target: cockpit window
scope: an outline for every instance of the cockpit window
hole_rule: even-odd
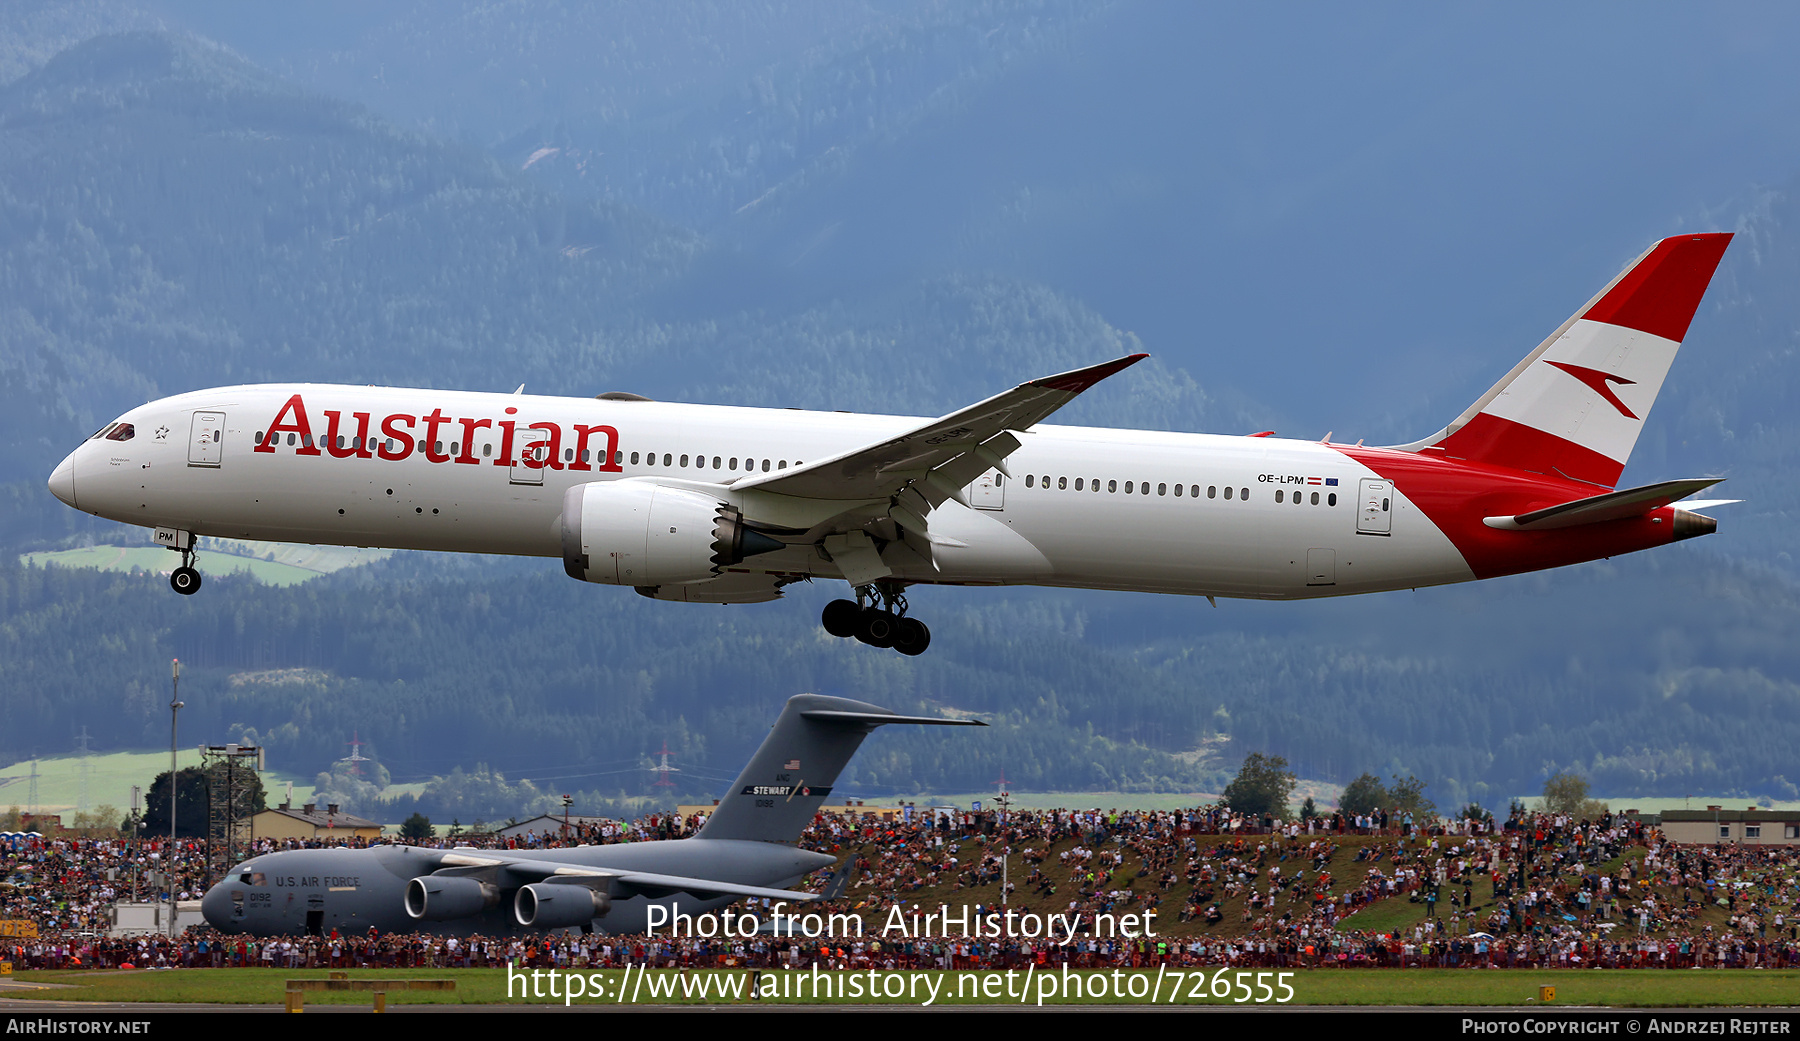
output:
[[[111,431],[117,425],[117,421],[107,424],[90,436],[89,440],[99,439]]]
[[[135,433],[134,425],[129,423],[119,423],[108,433],[104,435],[106,440],[121,442],[131,440]]]
[[[266,878],[265,873],[246,871],[241,874],[240,878],[243,883],[253,886],[262,886],[266,884]]]

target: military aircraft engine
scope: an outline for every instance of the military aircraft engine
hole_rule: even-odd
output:
[[[641,587],[706,582],[718,576],[720,568],[739,564],[747,557],[785,548],[784,544],[747,527],[738,508],[700,491],[665,486],[646,481],[627,480],[581,484],[566,491],[560,525],[565,572],[580,581]]]
[[[603,917],[610,911],[610,896],[605,892],[577,885],[559,884],[534,884],[521,887],[514,900],[514,917],[521,926],[541,929],[583,926],[594,918]]]
[[[430,875],[412,878],[405,888],[405,907],[407,914],[414,919],[434,921],[447,921],[476,915],[499,906],[500,895],[498,888],[492,884],[468,877]]]

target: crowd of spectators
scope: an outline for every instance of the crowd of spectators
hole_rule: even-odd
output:
[[[130,897],[198,899],[212,870],[202,841],[22,837],[6,843],[0,867],[0,918],[35,922],[36,939],[0,938],[20,966],[498,966],[581,968],[622,965],[912,967],[1220,965],[1283,968],[1341,966],[1548,967],[1788,967],[1800,963],[1800,925],[1795,914],[1797,853],[1788,847],[1676,846],[1636,817],[1609,815],[1590,821],[1516,811],[1512,819],[1414,823],[1397,814],[1290,821],[1245,818],[1215,807],[1184,811],[913,811],[892,815],[821,813],[807,829],[801,844],[844,857],[841,867],[811,876],[802,886],[829,898],[809,911],[862,917],[863,936],[719,939],[560,934],[547,936],[337,935],[257,939],[192,928],[179,938],[107,936],[113,902]],[[1089,923],[1099,915],[1133,914],[1154,922],[1155,935],[1132,938],[1082,931],[1064,945],[1040,937],[884,936],[889,909],[923,902],[967,906],[977,917],[1019,907]],[[593,822],[521,836],[456,836],[433,844],[524,848],[681,838],[704,819],[659,813],[633,822]],[[254,853],[303,845],[263,841]]]

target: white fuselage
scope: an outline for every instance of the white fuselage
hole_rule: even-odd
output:
[[[912,429],[917,417],[327,385],[257,385],[192,392],[143,405],[119,418],[133,427],[130,440],[89,439],[59,467],[51,486],[78,508],[119,521],[210,536],[290,542],[544,556],[560,556],[559,525],[566,489],[585,482],[646,478],[727,490],[738,479],[825,458]],[[1043,585],[1276,599],[1343,594],[1468,580],[1476,576],[1452,542],[1400,489],[1338,446],[1279,439],[1040,425],[1018,435],[1023,445],[1006,460],[1011,479],[990,472],[930,515],[935,561],[902,552],[887,553],[895,578],[904,582]],[[752,558],[733,570],[839,578],[837,566],[808,544]],[[1358,497],[1370,481],[1385,517],[1359,519]],[[526,450],[534,437],[548,443],[541,465]]]

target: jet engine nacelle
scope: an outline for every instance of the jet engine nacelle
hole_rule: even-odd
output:
[[[577,485],[565,492],[561,531],[565,571],[582,581],[643,587],[705,582],[716,578],[720,569],[740,563],[746,557],[785,548],[783,543],[747,528],[737,507],[699,491],[642,481],[615,481]]]
[[[469,877],[432,875],[412,878],[408,883],[405,892],[405,910],[410,917],[418,920],[445,921],[474,916],[499,906],[499,890],[494,885]]]
[[[580,926],[609,913],[611,904],[610,897],[606,892],[577,885],[540,883],[520,887],[514,901],[514,916],[519,925],[531,928],[548,929]]]

